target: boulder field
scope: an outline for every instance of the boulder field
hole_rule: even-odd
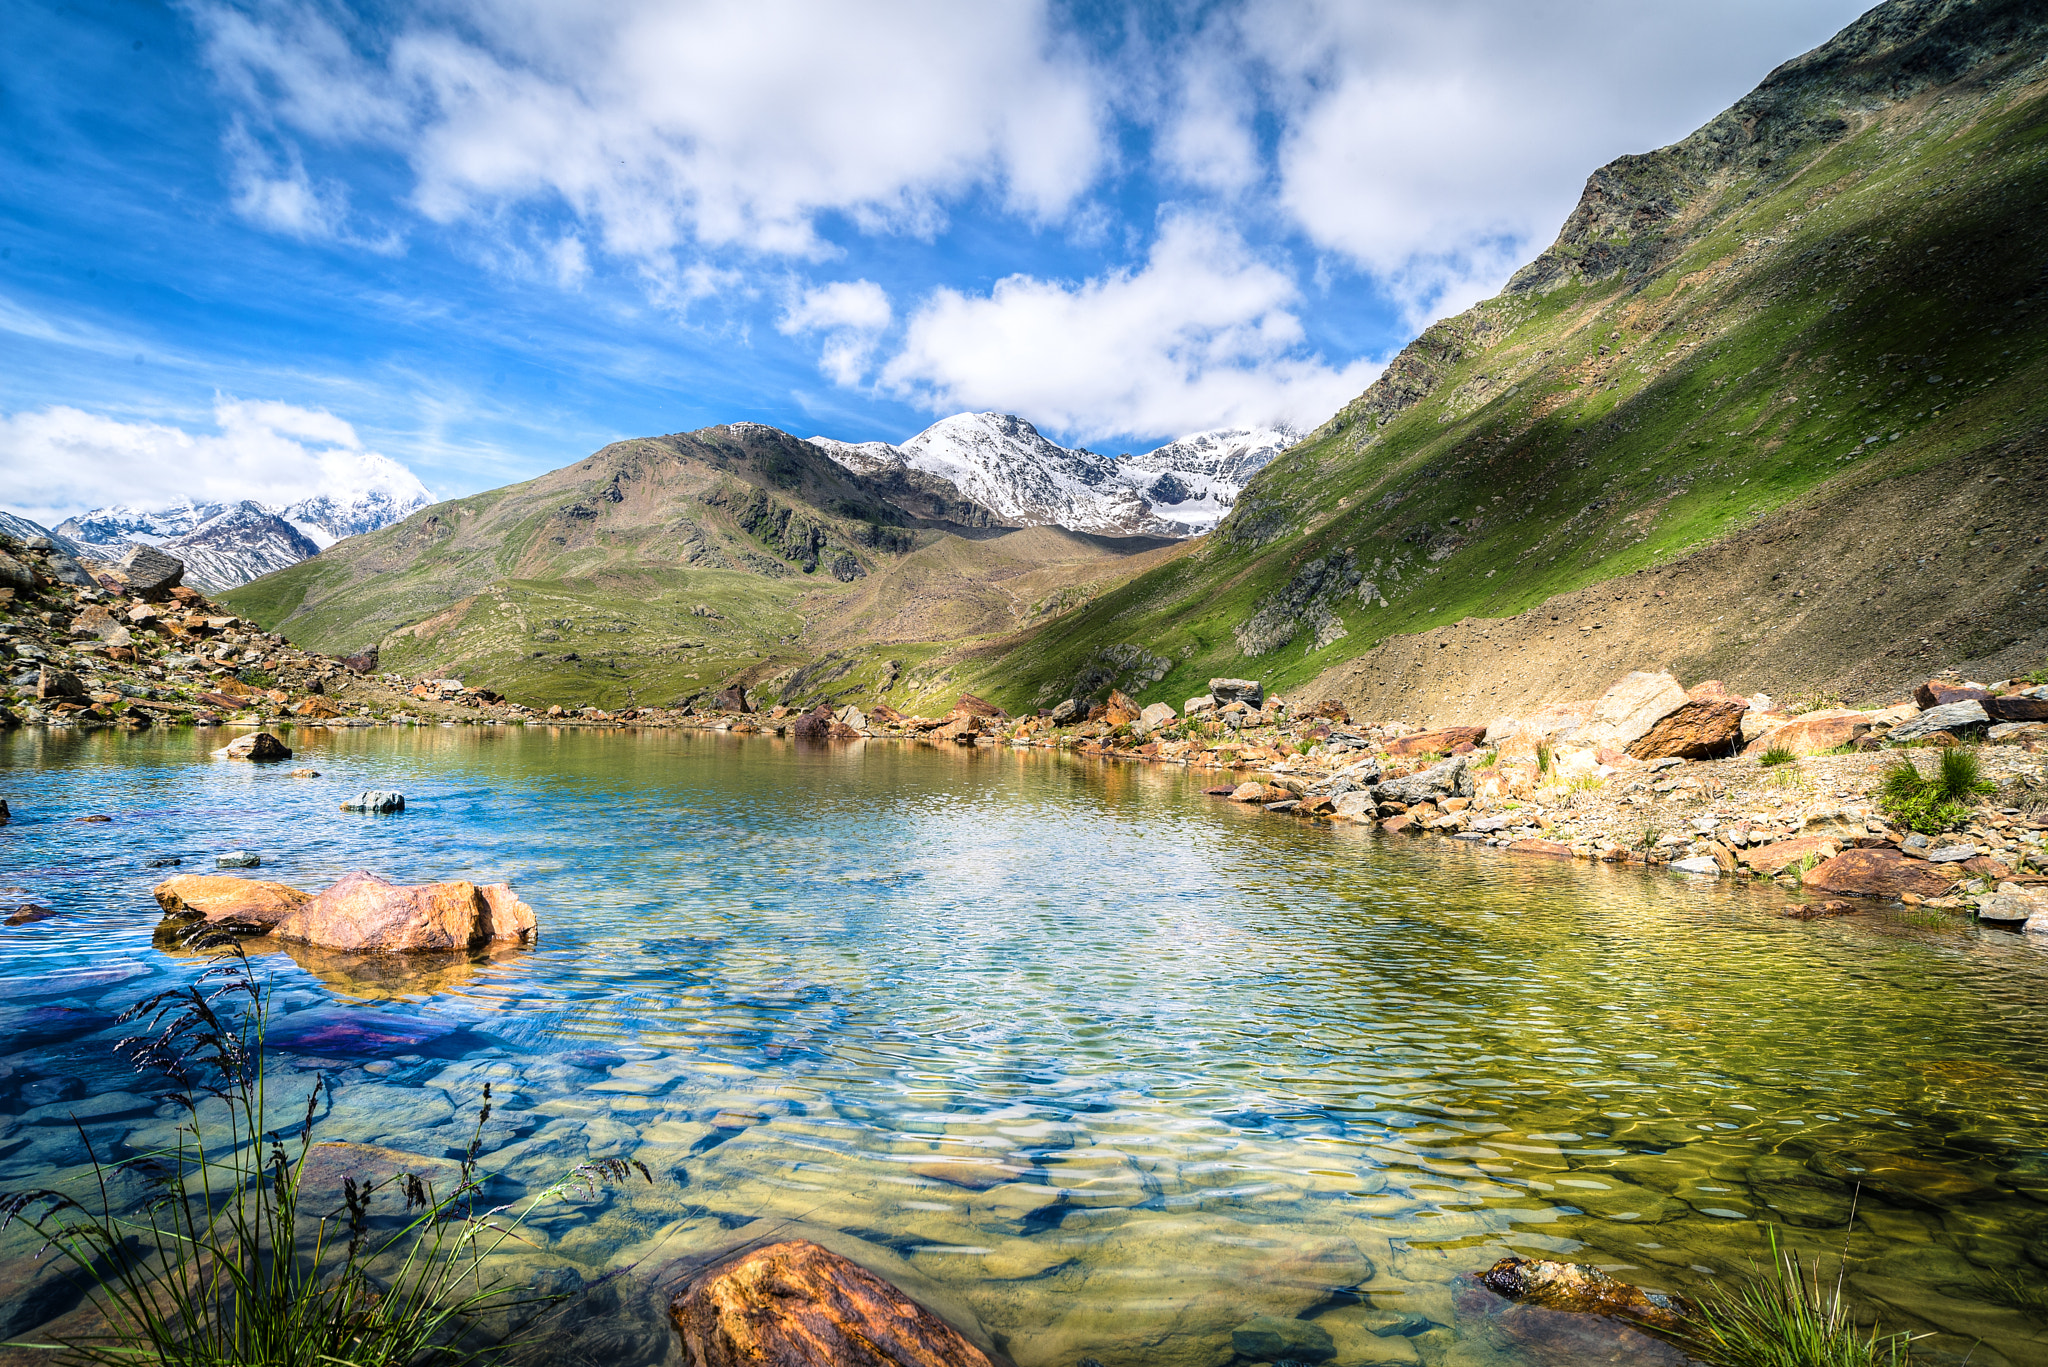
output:
[[[280,883],[227,875],[177,875],[155,886],[154,894],[165,915],[158,935],[187,942],[210,931],[235,936],[263,936],[335,950],[405,953],[472,950],[492,943],[532,944],[538,935],[534,911],[505,884],[478,885],[460,880],[411,886],[397,885],[369,872],[353,872],[316,896]]]

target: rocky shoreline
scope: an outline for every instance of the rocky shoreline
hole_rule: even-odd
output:
[[[1335,701],[1269,698],[1258,681],[1221,679],[1180,709],[1128,699],[1074,700],[1021,719],[968,694],[941,718],[905,716],[885,705],[757,708],[745,689],[732,686],[693,705],[629,709],[531,708],[451,679],[414,679],[377,671],[374,655],[340,660],[295,648],[181,586],[179,562],[143,547],[119,565],[80,564],[52,545],[0,544],[0,723],[59,727],[283,724],[315,727],[450,724],[681,728],[826,741],[896,739],[936,744],[1048,748],[1101,759],[1172,764],[1231,776],[1208,793],[1296,820],[1370,824],[1389,835],[1430,835],[1519,855],[1635,865],[1698,877],[1766,880],[1799,894],[1788,915],[1837,915],[1885,900],[1962,912],[2048,934],[2048,683],[2037,677],[1984,684],[1937,676],[1885,709],[1781,708],[1763,694],[1739,698],[1712,680],[1685,689],[1670,674],[1633,672],[1595,699],[1554,703],[1531,713],[1421,731],[1398,723],[1358,724]],[[1992,791],[1947,831],[1922,836],[1888,819],[1878,806],[1885,770],[1902,758],[1931,774],[1943,747],[1972,742]]]

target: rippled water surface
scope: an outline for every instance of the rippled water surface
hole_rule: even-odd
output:
[[[332,1089],[314,1134],[440,1158],[466,1144],[484,1080],[502,1102],[485,1137],[505,1186],[543,1182],[586,1157],[637,1156],[659,1180],[551,1209],[525,1272],[554,1287],[594,1286],[570,1360],[659,1361],[669,1346],[648,1281],[770,1231],[817,1237],[886,1273],[1023,1364],[1223,1364],[1263,1355],[1357,1363],[1490,1364],[1645,1360],[1643,1347],[1505,1313],[1465,1275],[1510,1252],[1595,1261],[1659,1289],[1690,1291],[1762,1254],[1766,1226],[1832,1262],[1859,1188],[1848,1283],[1864,1314],[1923,1331],[1929,1361],[2048,1363],[2048,953],[2016,936],[1877,913],[1822,924],[1784,921],[1774,895],[1295,823],[1198,796],[1208,776],[1019,752],[882,745],[819,747],[701,734],[434,728],[291,735],[320,779],[209,758],[221,733],[1,735],[0,903],[34,899],[60,915],[0,931],[0,1186],[76,1177],[85,1158],[69,1114],[115,1156],[163,1141],[174,1115],[109,1052],[115,1012],[199,965],[153,947],[155,859],[203,872],[228,848],[259,852],[263,875],[314,890],[354,867],[402,880],[509,880],[539,912],[536,950],[410,964],[271,952],[277,1085],[301,1104],[313,1073]],[[340,798],[368,786],[404,789],[409,810],[383,819],[338,812]],[[20,1334],[49,1306],[15,1303],[0,1330]]]

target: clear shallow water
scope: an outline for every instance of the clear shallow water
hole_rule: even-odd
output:
[[[64,914],[0,934],[0,1186],[40,1185],[84,1160],[61,1109],[99,1100],[92,1136],[118,1153],[161,1141],[171,1123],[109,1052],[115,1012],[199,965],[153,948],[155,857],[204,873],[227,848],[259,851],[265,876],[313,889],[358,866],[402,880],[509,879],[540,915],[538,949],[399,968],[309,952],[272,955],[275,1065],[287,1094],[318,1073],[334,1093],[314,1133],[438,1158],[466,1144],[484,1079],[502,1102],[486,1140],[508,1191],[589,1157],[638,1156],[661,1181],[559,1209],[523,1272],[566,1287],[627,1265],[635,1276],[600,1289],[592,1360],[658,1359],[668,1342],[642,1281],[770,1228],[836,1242],[956,1317],[971,1314],[1019,1364],[1230,1363],[1233,1330],[1256,1314],[1310,1318],[1345,1364],[1642,1361],[1640,1344],[1608,1346],[1515,1318],[1464,1278],[1508,1252],[1596,1261],[1660,1289],[1689,1290],[1760,1255],[1767,1221],[1798,1248],[1833,1253],[1860,1183],[1850,1287],[1889,1323],[1941,1332],[1922,1347],[1977,1364],[2048,1362],[2048,1320],[2026,1306],[2048,1275],[2048,956],[2019,937],[1873,915],[1809,925],[1778,919],[1776,896],[1286,822],[1194,795],[1209,776],[1003,750],[810,746],[713,734],[439,729],[299,733],[289,739],[322,779],[208,759],[219,732],[0,736],[0,789],[17,816],[0,834],[0,882]],[[384,819],[337,812],[341,797],[366,787],[403,788],[409,811]]]

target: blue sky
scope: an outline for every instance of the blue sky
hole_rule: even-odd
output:
[[[1115,452],[1238,421],[1316,423],[1361,388],[1422,323],[1487,295],[1551,237],[1595,165],[1679,138],[1860,11],[1828,0],[1704,0],[1691,4],[1265,0],[1155,5],[786,5],[685,0],[431,0],[410,4],[0,3],[0,505],[46,520],[99,504],[245,495],[283,502],[394,459],[446,497],[538,474],[613,439],[744,419],[850,439],[903,439],[945,413],[989,407],[1019,412],[1059,439]]]

